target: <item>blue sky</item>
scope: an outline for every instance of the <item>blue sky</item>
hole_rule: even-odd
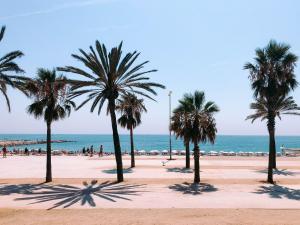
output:
[[[145,134],[162,134],[168,132],[168,90],[173,90],[173,106],[177,105],[177,100],[186,92],[191,92],[197,89],[205,91],[208,100],[214,100],[222,110],[216,117],[219,134],[266,134],[266,124],[259,122],[252,124],[244,119],[250,112],[249,107],[252,97],[247,71],[242,70],[244,63],[253,59],[255,48],[265,46],[271,38],[290,44],[294,53],[300,56],[300,32],[299,28],[300,14],[300,2],[295,0],[267,0],[263,1],[255,0],[248,1],[230,0],[209,1],[191,0],[184,1],[174,0],[85,0],[53,0],[49,1],[31,0],[22,1],[10,0],[1,3],[0,14],[0,25],[7,25],[6,35],[0,46],[0,55],[19,48],[26,55],[18,61],[28,76],[34,76],[38,67],[50,68],[67,65],[79,65],[69,56],[80,48],[86,49],[98,39],[109,47],[116,46],[122,39],[124,43],[124,51],[138,50],[142,53],[139,61],[150,60],[147,69],[158,69],[159,71],[151,75],[152,80],[166,84],[167,90],[160,90],[156,102],[146,101],[148,113],[143,116],[143,123],[135,132]],[[45,123],[41,120],[37,120],[27,114],[25,110],[30,101],[17,92],[10,90],[9,94],[12,102],[12,112],[8,113],[2,96],[0,96],[1,105],[0,109],[1,117],[0,133],[45,133]],[[88,106],[81,110],[73,113],[70,118],[54,124],[53,133],[111,133],[110,118],[103,114],[90,114]],[[283,121],[278,121],[276,133],[284,135],[300,135],[300,117],[283,117]],[[292,95],[300,105],[300,86]],[[299,66],[295,71],[300,81],[300,71]],[[127,130],[120,129],[120,133],[127,133]]]

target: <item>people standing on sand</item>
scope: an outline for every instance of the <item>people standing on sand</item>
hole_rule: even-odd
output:
[[[38,154],[41,154],[41,150],[42,151],[40,147],[38,150]]]
[[[86,151],[85,147],[83,147],[82,152],[83,155],[85,155]]]
[[[6,157],[7,151],[6,145],[4,145],[2,149],[3,154],[3,158],[6,158],[7,156]]]
[[[90,150],[88,146],[87,148],[87,155],[91,154],[90,153]]]
[[[93,145],[91,145],[90,150],[90,157],[93,157]]]
[[[26,147],[24,151],[25,156],[26,155],[29,155],[29,151],[27,147]]]
[[[103,155],[103,145],[101,145],[100,148],[99,153],[99,157],[102,157]]]

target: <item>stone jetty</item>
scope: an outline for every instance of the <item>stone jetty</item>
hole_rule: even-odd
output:
[[[46,140],[0,140],[0,147],[3,147],[4,145],[8,147],[13,146],[27,145],[44,144],[46,143]],[[61,140],[53,140],[50,142],[55,143],[62,143],[69,142],[73,142],[75,141]]]

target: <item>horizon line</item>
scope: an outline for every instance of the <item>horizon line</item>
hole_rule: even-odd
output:
[[[111,136],[114,134],[110,133],[52,133],[52,135],[104,135]],[[217,134],[217,136],[270,136],[267,134]],[[0,133],[0,135],[46,135],[46,133]],[[138,135],[160,135],[169,136],[169,134],[167,133],[146,133],[148,134],[142,133],[137,133],[133,135],[135,136]],[[277,135],[274,136],[289,136],[300,137],[300,134],[279,134]],[[119,135],[131,135],[128,133],[119,133]],[[173,133],[172,136],[175,136]],[[179,137],[178,139],[180,139]]]

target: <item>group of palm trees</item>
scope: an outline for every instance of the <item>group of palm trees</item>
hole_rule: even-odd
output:
[[[55,70],[38,69],[36,78],[31,78],[23,76],[13,76],[9,73],[20,73],[25,72],[13,61],[23,55],[21,51],[17,51],[7,54],[0,59],[0,83],[1,91],[6,99],[10,111],[9,100],[7,96],[7,84],[20,90],[33,100],[33,103],[29,105],[27,109],[28,113],[32,114],[37,118],[43,117],[47,127],[47,149],[46,172],[46,182],[52,182],[51,151],[51,124],[56,121],[70,115],[72,109],[79,109],[92,100],[90,112],[94,112],[96,108],[99,115],[105,102],[107,102],[107,106],[106,113],[110,114],[113,133],[115,156],[117,167],[117,178],[118,182],[123,182],[123,171],[121,147],[118,131],[117,122],[122,126],[130,130],[131,138],[131,152],[134,153],[133,140],[133,129],[141,123],[141,113],[146,111],[143,100],[138,98],[137,95],[154,100],[153,96],[158,95],[154,88],[166,88],[161,84],[149,81],[147,74],[155,72],[157,70],[142,70],[148,61],[135,65],[135,63],[140,54],[136,51],[122,55],[122,41],[118,46],[113,48],[108,52],[104,44],[96,40],[95,47],[90,46],[88,52],[79,49],[80,54],[72,54],[73,57],[85,66],[86,70],[71,66],[59,67]],[[82,78],[77,80],[69,79],[62,75],[58,75],[56,71],[78,74]],[[73,99],[85,94],[86,98],[77,108],[73,100]],[[0,35],[0,40],[2,40],[6,27],[2,27]],[[117,121],[116,111],[121,112],[121,117]],[[132,166],[135,165],[134,158],[134,154],[132,154]]]
[[[256,119],[267,120],[267,126],[269,134],[269,157],[267,182],[274,183],[273,176],[273,169],[276,169],[276,155],[275,132],[275,119],[277,116],[280,120],[282,114],[289,115],[300,115],[300,108],[289,94],[297,87],[298,83],[294,71],[298,57],[290,52],[290,46],[286,44],[281,43],[271,40],[265,48],[260,48],[256,49],[256,56],[254,59],[255,63],[246,63],[244,69],[249,70],[249,77],[251,81],[251,86],[254,92],[254,98],[255,102],[250,105],[251,109],[255,110],[254,114],[248,116],[246,119],[251,119],[253,123]],[[183,99],[179,100],[179,106],[173,112],[171,130],[179,137],[183,139],[186,150],[186,168],[190,168],[190,152],[189,145],[192,141],[194,145],[194,182],[200,182],[199,167],[199,148],[198,143],[208,141],[213,143],[215,139],[217,130],[215,121],[213,114],[219,111],[214,102],[204,102],[204,93],[196,91],[193,95],[189,94],[184,95]]]
[[[64,118],[70,115],[72,109],[78,110],[91,101],[90,111],[100,113],[105,103],[107,103],[106,113],[110,115],[112,127],[118,182],[124,181],[121,149],[117,123],[130,131],[131,154],[131,166],[135,167],[134,150],[133,129],[141,123],[141,113],[147,112],[143,98],[154,100],[153,96],[157,95],[156,88],[166,88],[161,84],[150,81],[147,75],[157,70],[142,70],[149,61],[134,65],[140,54],[136,51],[122,55],[122,43],[108,51],[103,43],[96,41],[94,47],[90,46],[88,52],[79,48],[79,54],[72,54],[73,58],[79,61],[84,66],[85,70],[72,66],[66,66],[51,70],[38,69],[36,78],[31,78],[19,75],[25,72],[18,65],[15,60],[23,56],[21,51],[13,51],[0,58],[0,90],[6,100],[7,105],[10,112],[10,104],[7,92],[8,85],[21,91],[34,101],[27,108],[28,113],[32,114],[37,118],[43,117],[47,127],[47,141],[46,182],[52,182],[51,151],[51,126],[53,122]],[[249,70],[255,102],[250,105],[256,113],[246,118],[254,120],[258,118],[267,119],[267,125],[270,137],[268,182],[273,183],[273,170],[276,166],[275,131],[275,117],[284,114],[294,114],[299,115],[298,110],[300,109],[289,94],[297,86],[294,71],[296,65],[297,57],[289,51],[289,46],[271,41],[266,48],[256,50],[255,64],[247,63],[244,68]],[[205,92],[196,91],[192,94],[185,94],[173,112],[170,129],[176,136],[183,139],[186,150],[186,168],[190,168],[190,143],[194,144],[194,183],[200,183],[199,156],[199,143],[209,142],[214,143],[217,131],[214,115],[220,108],[212,101],[205,102]],[[79,79],[69,79],[63,75],[58,75],[57,71],[79,75]],[[83,95],[87,98],[82,103],[76,106],[74,99]],[[0,41],[4,38],[5,27],[2,27],[0,34]],[[116,112],[121,115],[117,120]]]

